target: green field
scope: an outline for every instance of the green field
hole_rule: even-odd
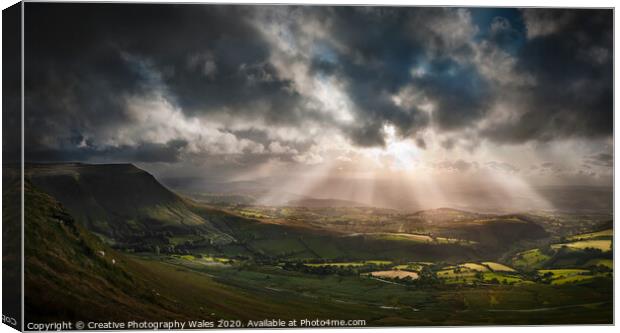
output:
[[[515,270],[514,269],[510,267],[499,263],[491,262],[482,262],[482,264],[488,267],[492,270],[496,272],[515,272]]]
[[[588,261],[587,261],[585,265],[586,266],[600,266],[605,267],[609,269],[613,269],[613,260],[609,259],[592,259]]]
[[[26,241],[33,246],[26,247],[26,304],[29,321],[88,320],[160,320],[219,319],[310,318],[365,319],[368,326],[421,325],[425,326],[510,324],[514,325],[612,323],[613,265],[608,215],[482,214],[446,209],[410,213],[367,207],[332,207],[328,208],[241,206],[214,207],[182,199],[134,167],[123,165],[103,167],[63,166],[58,173],[51,167],[35,172],[38,186],[26,181]],[[122,176],[109,175],[101,179],[123,183],[119,197],[109,198],[107,183],[96,177],[101,172],[120,172]],[[20,182],[2,195],[6,203],[19,203]],[[20,210],[14,204],[3,210],[3,220],[16,222]],[[144,199],[138,195],[149,191],[131,192],[134,187],[150,187],[154,195]],[[134,173],[140,177],[130,185],[124,184]],[[118,230],[97,233],[104,226]],[[126,201],[134,202],[140,209],[132,209]],[[66,172],[80,170],[79,177]],[[62,193],[65,186],[76,190]]]
[[[590,285],[549,285],[527,282],[517,277],[489,272],[484,273],[482,284],[456,288],[452,287],[456,282],[447,284],[440,288],[402,285],[398,278],[394,284],[372,279],[366,276],[312,275],[266,266],[257,266],[240,270],[230,267],[205,267],[198,270],[213,276],[216,281],[247,291],[260,294],[266,299],[274,297],[281,301],[297,299],[335,311],[339,307],[346,307],[345,313],[372,319],[372,325],[408,324],[413,325],[441,325],[484,321],[488,323],[545,323],[557,321],[575,323],[596,321],[611,314],[604,292],[611,289],[611,283],[593,279]],[[460,274],[459,279],[473,281],[476,273],[471,272]],[[540,314],[532,318],[530,311],[535,311]],[[496,280],[501,280],[499,284],[492,284]]]
[[[489,270],[489,269],[486,265],[475,263],[464,263],[466,264],[462,264],[458,267],[463,267],[471,270],[481,272],[485,272]]]
[[[588,270],[582,269],[548,269],[546,270],[539,270],[538,273],[543,276],[547,275],[548,277],[550,274],[551,285],[558,285],[574,283],[578,283],[586,281],[593,279],[597,277],[604,277],[608,274],[595,274]]]
[[[564,246],[573,249],[581,250],[588,249],[597,249],[605,252],[607,251],[611,251],[612,247],[612,240],[581,240],[579,241],[573,241],[575,242],[556,244],[552,245],[552,248],[557,249]]]
[[[584,240],[599,239],[611,239],[613,236],[613,229],[608,229],[600,231],[591,233],[589,233],[576,235],[568,237],[567,236],[567,240],[572,241]]]
[[[309,263],[305,264],[306,266],[313,267],[358,267],[372,265],[382,266],[389,265],[393,262],[389,261],[371,260],[356,262],[343,262],[321,263]]]

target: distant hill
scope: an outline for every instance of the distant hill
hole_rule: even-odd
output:
[[[525,216],[518,214],[504,215],[475,213],[461,210],[446,208],[440,208],[438,209],[420,211],[409,216],[421,219],[430,228],[436,229],[436,232],[440,235],[471,240],[493,247],[505,247],[510,246],[515,242],[522,240],[531,240],[544,238],[549,235],[542,226],[536,223]]]
[[[323,199],[305,198],[307,199],[290,200],[285,206],[304,207],[312,208],[333,207],[365,207],[368,205],[361,203],[352,201],[336,199]]]
[[[390,253],[385,252],[384,257],[408,257],[407,252],[397,253],[402,248],[416,247],[416,253],[431,257],[470,255],[436,247],[421,251],[429,245],[401,244],[392,240],[358,239],[343,241],[340,235],[372,233],[429,233],[436,236],[473,241],[485,248],[504,248],[522,240],[538,239],[547,236],[545,230],[538,224],[522,216],[472,213],[467,211],[444,208],[422,211],[412,214],[399,214],[395,211],[377,209],[349,200],[289,197],[286,209],[269,206],[218,208],[207,203],[182,198],[162,185],[149,173],[130,164],[109,164],[93,165],[74,163],[70,164],[28,164],[25,169],[27,181],[35,188],[55,198],[70,214],[90,231],[117,248],[135,251],[156,252],[156,246],[167,253],[187,253],[192,250],[229,251],[219,246],[229,244],[236,254],[252,256],[290,255],[300,251],[316,258],[314,246],[309,246],[307,239],[315,232],[321,233],[318,249],[332,242],[341,243],[341,248],[328,256],[352,256],[352,253],[375,247],[374,253],[396,246]],[[290,244],[272,252],[270,247],[279,242]],[[292,237],[307,240],[293,245]]]
[[[595,212],[600,213],[611,213],[613,210],[613,187],[597,186],[547,186],[545,187],[538,187],[534,188],[541,196],[548,200],[555,210],[559,211],[570,212],[591,213]]]
[[[212,226],[208,220],[192,212],[186,201],[160,184],[152,175],[130,164],[108,164],[94,165],[73,163],[71,164],[28,164],[25,168],[25,177],[32,185],[57,199],[78,220],[82,221],[89,230],[113,240],[126,242],[137,237],[157,236],[160,232],[183,233],[204,232],[221,239],[228,237]]]

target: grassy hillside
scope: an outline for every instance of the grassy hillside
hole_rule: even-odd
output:
[[[237,205],[222,207],[234,214],[260,221],[267,224],[302,228],[347,236],[355,236],[371,239],[380,238],[387,241],[389,237],[377,237],[378,234],[392,235],[391,240],[409,240],[413,241],[417,238],[428,238],[440,243],[474,244],[485,251],[494,251],[504,250],[521,241],[537,240],[549,236],[542,226],[523,215],[506,215],[480,214],[446,208],[422,211],[414,214],[407,214],[395,210],[369,207],[282,207]]]
[[[352,235],[333,228],[309,228],[302,222],[313,216],[302,215],[299,220],[295,215],[307,208],[282,208],[291,212],[290,216],[281,216],[284,223],[278,225],[264,220],[265,214],[256,214],[250,211],[227,211],[184,199],[164,187],[152,175],[129,164],[105,165],[65,164],[36,164],[26,166],[26,178],[37,188],[58,200],[72,216],[89,230],[115,248],[139,252],[188,254],[202,253],[223,255],[228,257],[277,258],[338,259],[464,260],[479,258],[476,249],[467,242],[405,242],[395,239],[370,235]],[[334,218],[348,219],[353,224],[364,225],[365,217],[374,218],[374,214],[390,214],[394,211],[369,208],[326,208],[320,213],[326,212]],[[301,224],[289,223],[300,220]]]
[[[26,321],[87,320],[196,320],[280,318],[284,319],[315,318],[366,319],[368,325],[420,325],[610,323],[612,318],[611,305],[612,280],[610,271],[596,268],[564,268],[548,267],[528,271],[504,263],[474,260],[480,255],[474,244],[437,241],[423,237],[388,238],[336,234],[309,228],[265,223],[190,202],[185,207],[222,232],[236,235],[235,243],[193,243],[192,252],[219,251],[225,257],[211,257],[197,252],[191,255],[143,253],[137,255],[115,250],[89,231],[60,201],[27,182],[26,187]],[[606,232],[575,235],[574,242],[599,241],[610,234]],[[15,188],[4,193],[4,202],[14,202],[19,194],[17,183]],[[392,279],[391,275],[420,276],[419,281]],[[3,212],[5,217],[18,216],[9,205]],[[170,239],[180,243],[189,236],[176,235]],[[422,262],[407,262],[404,258],[430,258]],[[602,265],[609,264],[608,259],[589,257]],[[359,258],[358,261],[336,261],[337,258]],[[558,251],[581,252],[562,246]],[[387,272],[377,278],[375,271]]]
[[[168,319],[186,320],[230,318],[235,319],[254,319],[275,316],[279,318],[291,318],[303,315],[324,315],[342,313],[342,309],[326,308],[299,300],[278,300],[272,297],[263,298],[239,289],[232,288],[215,281],[207,275],[154,260],[145,260],[114,251],[90,233],[64,209],[60,203],[50,196],[35,189],[30,183],[26,187],[26,305],[27,321],[66,320],[143,320],[160,321]],[[5,194],[4,200],[10,200],[18,191]],[[347,318],[352,315],[342,314],[335,317]]]
[[[236,242],[223,246],[197,246],[190,252],[233,256],[238,255],[263,259],[346,259],[443,260],[447,261],[473,259],[479,258],[481,254],[474,245],[466,242],[459,243],[434,241],[430,242],[402,241],[398,239],[368,234],[351,235],[318,228],[310,228],[297,224],[282,224],[270,223],[257,219],[249,219],[243,216],[237,216],[207,207],[197,205],[193,207],[197,214],[204,216],[209,219],[214,226],[227,233],[235,236]]]
[[[27,183],[25,194],[26,246],[25,259],[26,313],[31,317],[26,320],[53,318],[61,314],[69,319],[77,318],[94,319],[100,314],[115,319],[146,318],[156,314],[165,317],[176,317],[165,307],[170,307],[174,304],[169,300],[162,299],[159,307],[148,287],[131,272],[134,264],[123,255],[112,250],[87,231],[52,197],[33,188],[31,184]]]
[[[3,314],[16,319],[21,317],[21,257],[20,255],[22,247],[21,240],[21,215],[20,217],[21,205],[20,195],[21,183],[18,177],[6,171],[6,168],[3,172],[2,230],[2,294]]]
[[[101,235],[113,242],[129,244],[142,241],[150,237],[156,239],[168,234],[204,234],[216,240],[230,240],[229,236],[222,234],[207,221],[190,210],[184,200],[161,185],[152,175],[130,164],[87,165],[83,164],[55,164],[37,165],[33,164],[26,167],[26,178],[35,186],[60,201],[73,216],[84,224],[91,231]]]
[[[544,268],[588,268],[606,271],[613,269],[613,229],[606,229],[600,231],[578,234],[567,237],[558,243],[548,244],[539,248],[532,249],[515,254],[511,260],[514,265],[524,270],[532,270]]]

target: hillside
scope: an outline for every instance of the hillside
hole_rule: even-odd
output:
[[[459,243],[473,245],[484,248],[484,250],[502,251],[520,242],[540,239],[549,236],[546,230],[538,223],[523,215],[501,215],[476,213],[446,208],[422,211],[412,214],[403,213],[395,210],[370,207],[282,207],[260,206],[228,206],[228,210],[233,213],[260,221],[266,224],[300,228],[353,238],[391,240],[401,244],[405,238],[411,243],[427,243],[415,241],[426,238],[448,238],[452,244]],[[368,249],[368,245],[363,245],[363,250]],[[390,242],[386,247],[392,246],[394,242]],[[347,242],[340,240],[339,245]]]
[[[495,242],[535,238],[540,227],[525,216],[479,214],[447,209],[441,209],[405,216],[395,211],[369,208],[253,208],[245,207],[243,212],[227,211],[178,198],[187,210],[204,220],[218,233],[233,235],[236,241],[228,243],[205,242],[203,234],[174,234],[165,240],[179,245],[176,249],[129,253],[117,250],[89,231],[62,203],[27,180],[25,189],[26,209],[26,300],[27,321],[81,320],[148,321],[206,319],[319,318],[368,318],[368,324],[382,326],[402,322],[424,325],[443,325],[493,323],[609,323],[611,319],[611,246],[613,230],[597,228],[587,233],[572,233],[560,242],[518,253],[507,261],[495,261],[504,250],[492,250],[488,245],[467,241],[464,236],[490,238]],[[370,230],[372,225],[388,228],[391,221],[402,226],[405,217],[417,227],[435,228],[431,233],[395,232],[337,233],[324,228],[303,226],[307,217],[335,228],[358,222]],[[3,223],[10,226],[17,217],[20,184],[14,182],[3,192]],[[427,274],[421,281],[371,277],[367,273],[412,274]],[[443,229],[463,232],[460,239],[439,235]],[[294,226],[274,223],[283,217],[293,220],[303,217]],[[497,310],[513,312],[489,320],[488,312]],[[533,321],[529,309],[545,311],[545,315]],[[265,214],[281,214],[269,222]],[[243,215],[265,215],[250,219]],[[480,268],[485,271],[479,274],[471,269]],[[605,251],[593,249],[604,245]],[[147,243],[157,239],[145,237]]]
[[[436,234],[448,237],[471,240],[488,246],[497,247],[509,246],[521,240],[534,240],[544,238],[549,236],[548,232],[540,225],[525,215],[519,214],[502,215],[473,213],[465,211],[445,208],[440,209],[421,211],[412,215],[413,220],[421,219],[428,228],[435,230]]]
[[[207,275],[179,268],[166,263],[138,258],[113,250],[93,235],[71,216],[57,200],[26,183],[25,191],[26,207],[26,222],[25,285],[27,292],[25,296],[26,321],[33,322],[57,320],[60,316],[65,320],[98,321],[102,318],[112,321],[143,320],[150,321],[211,319],[216,318],[253,319],[274,316],[285,318],[307,314],[327,316],[329,312],[312,303],[274,298],[269,295],[250,293],[215,281]],[[5,202],[17,199],[19,195],[18,186],[12,191],[5,191],[2,198]],[[18,216],[9,205],[5,217]],[[291,303],[298,311],[290,311]]]
[[[160,184],[152,175],[130,164],[112,164],[98,165],[76,164],[30,164],[25,167],[26,179],[39,189],[54,197],[65,206],[67,210],[90,230],[108,239],[112,242],[129,243],[148,237],[159,237],[164,234],[206,234],[215,240],[230,240],[230,236],[221,233],[204,218],[192,212],[184,200]]]
[[[205,204],[183,199],[163,186],[150,174],[132,165],[124,164],[90,165],[84,164],[34,164],[26,166],[26,177],[33,187],[49,195],[62,204],[66,211],[89,230],[114,248],[137,252],[180,254],[195,253],[213,253],[256,258],[293,257],[322,258],[380,258],[461,259],[477,257],[472,246],[455,244],[431,244],[416,242],[400,242],[389,238],[357,236],[351,237],[343,230],[328,228],[309,228],[303,224],[295,224],[295,215],[283,216],[280,226],[264,220],[261,215],[245,211],[226,211]],[[353,208],[325,208],[329,211],[336,209],[336,219],[339,215],[353,219],[347,225],[363,224],[362,217],[382,209],[366,208],[358,214],[347,216],[347,212]],[[291,208],[294,213],[298,208]]]
[[[148,318],[151,313],[171,318],[175,316],[163,309],[152,306],[147,299],[153,296],[146,286],[129,273],[128,266],[132,264],[122,255],[112,250],[88,232],[53,198],[34,189],[30,184],[26,182],[25,193],[25,212],[26,216],[25,235],[26,246],[25,259],[26,312],[33,319],[53,318],[59,311],[67,311],[71,308],[71,313],[67,313],[68,318],[95,319],[94,315],[99,312],[115,319]],[[4,195],[5,200],[9,199],[18,192],[12,192]],[[61,292],[70,287],[71,294]],[[82,305],[76,308],[75,304]]]

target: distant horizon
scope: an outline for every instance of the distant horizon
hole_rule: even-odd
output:
[[[311,200],[350,202],[346,207],[367,207],[412,212],[444,208],[476,212],[501,213],[514,213],[522,211],[598,211],[605,212],[606,204],[598,201],[612,200],[613,186],[581,185],[568,184],[531,186],[529,192],[503,193],[495,193],[492,187],[482,186],[478,189],[474,186],[459,187],[443,193],[443,199],[431,201],[421,201],[413,191],[399,198],[397,193],[390,189],[390,185],[373,179],[330,179],[326,180],[329,185],[324,189],[319,188],[311,191],[297,192],[293,189],[287,190],[270,185],[269,179],[246,181],[216,181],[208,182],[200,178],[163,178],[153,175],[162,185],[179,194],[187,196],[207,197],[211,195],[232,196],[247,196],[257,200],[250,205],[284,207],[291,206],[291,202]],[[43,162],[26,162],[24,167],[51,166],[130,166],[150,174],[149,170],[131,162],[125,163]],[[364,182],[375,182],[381,199],[356,196],[355,192],[343,192],[338,190],[340,183],[355,188],[367,188]],[[555,191],[566,189],[574,190],[569,199]],[[381,189],[390,191],[385,199]],[[592,197],[592,191],[603,190],[597,195]],[[416,184],[411,184],[408,188],[415,188]],[[330,195],[333,190],[336,195]]]

